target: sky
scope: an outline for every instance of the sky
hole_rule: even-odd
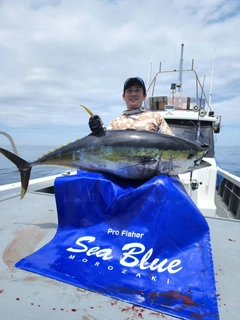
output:
[[[113,118],[119,116],[126,107],[122,99],[123,82],[129,77],[140,76],[148,84],[150,75],[158,71],[160,61],[162,70],[178,69],[182,43],[184,43],[183,69],[190,69],[194,58],[194,67],[200,79],[205,79],[204,86],[208,95],[212,85],[211,108],[222,117],[221,132],[216,138],[218,145],[240,145],[240,4],[238,0],[123,0],[0,0],[0,131],[4,131],[11,135],[17,145],[53,145],[57,147],[73,141],[90,133],[88,126],[89,116],[80,105],[85,105],[95,114],[100,115],[106,127]],[[8,144],[7,139],[0,135],[0,145]],[[214,64],[214,78],[211,77]]]

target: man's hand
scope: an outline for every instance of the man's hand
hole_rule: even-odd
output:
[[[89,125],[90,129],[94,135],[96,135],[105,131],[106,131],[106,128],[105,128],[101,119],[98,115],[94,115],[93,117],[90,117],[89,121]]]

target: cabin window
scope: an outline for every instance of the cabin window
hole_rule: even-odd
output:
[[[201,108],[205,110],[205,99],[199,97],[197,101],[196,98],[190,97],[183,97],[173,96],[169,97],[165,96],[157,96],[155,97],[149,97],[146,102],[147,105],[149,110],[153,111],[158,110],[165,110],[165,106],[168,105],[175,106],[173,107],[177,110],[193,110],[196,105]]]
[[[212,122],[205,121],[187,120],[165,119],[169,125],[173,132],[175,136],[183,138],[190,140],[194,142],[198,140],[202,143],[209,145],[209,151],[207,155],[207,157],[214,157],[214,138],[213,133]]]

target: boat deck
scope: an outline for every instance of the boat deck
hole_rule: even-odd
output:
[[[217,192],[216,191],[215,198],[215,204],[217,208],[216,213],[217,218],[234,219],[236,219],[235,218],[233,214],[229,209],[226,203],[223,202],[221,196],[217,194]]]
[[[114,313],[114,320],[153,319],[176,319],[176,318],[101,295],[32,273],[14,267],[14,264],[22,258],[37,250],[50,241],[55,234],[57,226],[57,213],[54,195],[36,192],[29,192],[22,201],[17,195],[0,199],[1,225],[0,230],[1,244],[0,279],[0,296],[1,320],[16,319],[58,319],[109,320],[113,318]],[[238,294],[240,282],[239,268],[240,252],[240,244],[239,221],[215,218],[206,218],[210,228],[215,269],[216,283],[220,316],[220,320],[238,319],[240,310],[240,299]]]

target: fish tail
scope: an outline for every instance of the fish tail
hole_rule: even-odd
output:
[[[16,155],[11,152],[6,150],[2,148],[0,148],[0,153],[1,153],[12,162],[15,164],[20,172],[21,178],[21,199],[23,198],[27,190],[29,182],[31,171],[32,168],[28,162]]]

